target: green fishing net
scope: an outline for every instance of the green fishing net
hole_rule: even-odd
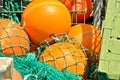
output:
[[[24,80],[82,80],[82,79],[81,77],[71,73],[66,70],[60,72],[54,69],[50,66],[46,64],[43,64],[37,61],[36,56],[34,53],[30,53],[28,54],[21,58],[21,57],[14,56],[13,58],[14,60],[14,67],[21,75],[23,79],[24,77]],[[6,57],[4,54],[0,53],[0,57]]]
[[[25,8],[28,3],[30,3],[30,0],[0,0],[0,18],[8,18],[6,19],[10,18],[9,19],[14,21],[18,23],[19,25],[21,22],[21,14]]]

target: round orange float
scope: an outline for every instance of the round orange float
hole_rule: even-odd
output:
[[[61,43],[56,43],[51,45],[47,48],[44,50],[39,59],[39,61],[43,62],[44,63],[50,64],[51,65],[56,69],[60,71],[64,70],[68,70],[73,73],[76,74],[80,75],[81,76],[85,76],[87,72],[86,73],[87,68],[87,64],[86,57],[82,51],[82,50],[72,44],[65,42],[59,42]]]
[[[71,27],[69,34],[71,36],[75,38],[76,40],[76,42],[82,42],[83,46],[88,49],[90,50],[86,50],[87,55],[90,60],[90,62],[96,62],[97,61],[98,63],[99,55],[100,55],[101,43],[102,39],[101,41],[100,30],[98,28],[89,24],[78,24],[76,25]],[[76,45],[80,45],[80,43],[79,43]]]
[[[42,41],[49,37],[51,35],[57,33],[66,32],[68,33],[71,26],[71,19],[70,14],[68,10],[60,1],[56,0],[37,0],[33,1],[29,4],[28,5],[24,11],[22,15],[22,25],[23,25],[25,30],[28,34],[30,38],[30,39],[34,44],[38,44]]]
[[[17,24],[16,22],[8,20],[9,19],[0,19],[0,48],[1,50],[0,51],[4,53],[4,54],[8,56],[13,55],[20,55],[25,54],[28,50],[29,52],[29,40],[28,36],[22,28],[22,27]]]

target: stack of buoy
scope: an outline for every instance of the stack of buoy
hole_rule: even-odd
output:
[[[79,24],[72,26],[71,27],[72,21],[75,22],[84,22],[84,16],[86,21],[90,16],[92,11],[92,0],[69,0],[68,4],[67,5],[67,0],[62,0],[62,3],[58,0],[34,0],[29,4],[28,4],[22,14],[21,22],[22,20],[22,22],[21,26],[14,22],[6,19],[0,19],[0,51],[6,55],[9,56],[24,55],[31,51],[37,52],[38,57],[38,61],[50,65],[57,70],[61,71],[66,70],[72,73],[84,77],[82,78],[87,78],[89,66],[92,63],[98,63],[100,54],[101,42],[100,30],[96,27],[92,25],[88,24]],[[77,18],[73,13],[71,16],[70,10],[76,10],[80,11],[85,10],[87,11],[82,11],[85,13],[77,12]],[[55,36],[60,33],[64,33],[67,35],[61,36]],[[36,50],[41,48],[40,52]],[[33,44],[32,45],[32,46],[29,45]]]

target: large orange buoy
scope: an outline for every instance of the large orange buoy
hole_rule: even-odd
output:
[[[52,65],[55,69],[60,70],[58,71],[64,70],[66,69],[75,74],[82,75],[80,76],[85,76],[87,72],[86,69],[87,71],[87,63],[85,54],[83,53],[81,49],[80,49],[76,46],[75,46],[72,44],[65,42],[59,42],[61,43],[56,43],[51,45],[47,48],[44,50],[39,59],[41,62],[46,63]]]
[[[28,50],[29,52],[29,40],[28,36],[22,28],[22,27],[17,24],[16,22],[8,20],[9,19],[0,19],[0,51],[4,53],[4,54],[8,56],[11,55],[20,55],[25,54]]]
[[[29,4],[28,5],[24,11],[22,15],[22,25],[23,25],[25,30],[29,35],[31,40],[34,44],[38,44],[42,41],[49,37],[49,36],[53,34],[62,32],[66,32],[68,33],[71,26],[71,19],[70,14],[68,10],[60,1],[56,0],[37,0],[33,1]]]
[[[12,80],[19,80],[23,80],[19,72],[14,68],[13,71]],[[4,80],[10,80],[12,79],[1,79]]]
[[[81,43],[77,43],[77,45],[80,45],[82,43],[84,47],[88,49],[90,50],[86,50],[87,55],[90,60],[90,64],[92,62],[96,62],[97,61],[98,63],[100,53],[101,43],[102,39],[101,41],[100,30],[98,28],[89,24],[78,24],[76,25],[71,27],[69,34],[71,36],[75,37],[76,41],[77,42],[81,42]]]

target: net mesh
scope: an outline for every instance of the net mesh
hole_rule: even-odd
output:
[[[22,27],[18,25],[18,24],[13,21],[11,21],[7,19],[0,19],[0,50],[1,52],[6,54],[7,55],[22,55],[29,51],[29,40],[28,36],[22,28]]]
[[[3,18],[9,18],[9,19],[14,21],[18,23],[19,25],[21,22],[21,14],[25,8],[26,6],[30,1],[31,0],[0,0],[0,4],[1,2],[2,7],[0,7],[0,17]]]
[[[63,42],[64,43],[60,43],[54,44],[47,48],[45,50],[40,57],[40,59],[39,59],[41,62],[51,64],[55,69],[60,70],[68,69],[73,72],[79,75],[84,74],[85,71],[86,73],[86,66],[87,66],[86,62],[86,58],[84,54],[80,49],[77,49],[71,44]],[[75,69],[72,69],[73,68]]]
[[[80,41],[79,42],[75,40],[76,39],[72,37],[67,35],[66,33],[58,33],[60,34],[51,35],[50,38],[47,39],[40,43],[40,46],[39,46],[36,54],[32,53],[27,54],[20,57],[20,55],[18,58],[18,55],[10,56],[14,58],[14,67],[19,71],[23,78],[27,79],[28,80],[44,80],[42,79],[51,80],[79,80],[85,78],[93,78],[96,72],[97,67],[97,63],[93,63],[88,66],[87,63],[87,62],[89,59],[87,56],[86,52],[87,48],[84,47]],[[58,43],[69,43],[66,45],[61,44],[57,46],[53,46],[57,49],[61,51],[58,53],[55,52],[55,54],[59,54],[57,56],[52,54],[52,50],[53,51],[55,50],[51,48],[48,56],[51,55],[52,55],[52,60],[50,60],[44,57],[45,53],[43,52],[50,46],[55,44]],[[56,64],[59,63],[57,60],[62,58],[63,59],[62,62],[65,63],[64,68],[59,71],[55,70],[57,66],[58,67],[60,67]],[[54,65],[42,64],[45,63],[47,63],[49,61],[53,61]],[[73,62],[68,59],[68,57],[72,58],[70,57],[71,55],[74,60]],[[77,43],[81,44],[80,45],[76,47],[78,48],[77,50],[75,46],[72,46],[76,44]],[[69,70],[70,68],[71,66],[74,70],[73,72]],[[38,61],[40,57],[42,57],[42,61],[40,62],[41,61]],[[80,74],[81,73],[85,73],[85,77]],[[1,56],[5,56],[2,52],[0,55]],[[62,52],[62,56],[58,56],[61,54]],[[44,63],[40,63],[42,62],[43,62]],[[83,69],[80,68],[82,67]],[[68,51],[65,51],[66,50]],[[79,54],[81,55],[78,55]],[[75,67],[72,67],[73,66]],[[82,77],[79,77],[80,76]]]

